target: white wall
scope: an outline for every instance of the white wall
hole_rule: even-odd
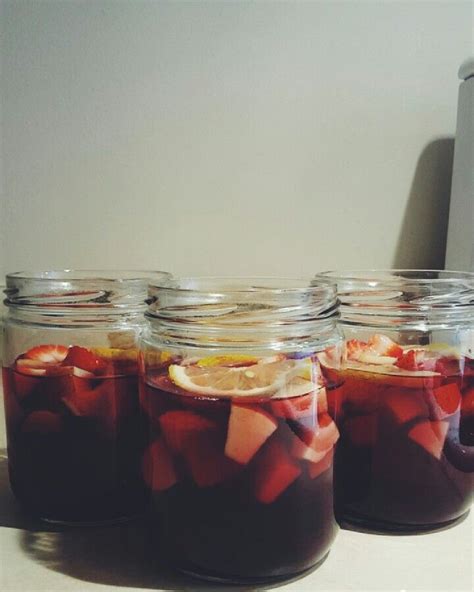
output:
[[[179,273],[297,274],[341,266],[442,266],[443,259],[457,93],[457,67],[473,49],[472,2],[208,2],[35,2],[29,1],[2,3],[3,71],[1,83],[4,192],[3,232],[7,247],[0,263],[5,269],[71,267],[115,267],[166,268]]]

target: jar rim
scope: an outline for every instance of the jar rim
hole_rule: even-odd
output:
[[[187,294],[232,295],[244,294],[261,291],[267,294],[299,294],[306,293],[316,294],[320,292],[328,293],[328,289],[336,292],[336,283],[328,280],[317,281],[313,278],[295,277],[251,276],[188,276],[184,277],[173,278],[168,282],[163,284],[150,282],[149,291],[154,292],[158,290],[170,293],[174,292]]]
[[[330,270],[317,273],[314,278],[325,280],[324,279],[330,280],[336,283],[343,281],[374,282],[378,281],[399,283],[404,280],[414,282],[419,282],[420,284],[433,282],[441,284],[451,282],[454,280],[470,280],[474,283],[474,272],[450,270],[428,269],[397,268],[392,269],[375,268],[371,269],[337,270]]]
[[[79,269],[53,269],[55,270],[22,271],[6,273],[6,281],[10,280],[55,281],[71,281],[98,280],[102,282],[149,282],[155,276],[164,278],[171,277],[171,273],[163,271],[141,270],[115,270]]]

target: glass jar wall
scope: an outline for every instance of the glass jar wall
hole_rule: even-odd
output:
[[[82,523],[121,519],[141,511],[146,498],[139,467],[143,431],[139,414],[137,368],[137,336],[143,324],[147,282],[154,278],[165,280],[169,275],[157,272],[46,271],[42,272],[9,274],[6,279],[6,306],[3,375],[10,480],[14,494],[26,509],[37,517],[51,521],[70,523]]]
[[[153,528],[161,535],[171,562],[180,569],[205,578],[236,582],[257,581],[285,577],[312,567],[326,557],[337,530],[333,507],[332,459],[338,432],[332,417],[337,384],[322,374],[317,354],[326,349],[335,367],[340,359],[341,339],[336,329],[337,309],[334,287],[293,280],[191,278],[176,280],[166,287],[151,286],[148,325],[141,342],[142,404],[148,418],[150,439],[143,460],[143,473],[154,500]]]

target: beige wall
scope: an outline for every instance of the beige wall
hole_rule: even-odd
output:
[[[2,271],[36,267],[156,267],[181,273],[296,274],[342,266],[440,266],[443,260],[457,94],[457,67],[473,49],[472,3],[451,1],[441,2],[140,2],[4,2],[2,6],[3,70],[1,83],[4,190],[0,227],[6,246],[0,257]]]

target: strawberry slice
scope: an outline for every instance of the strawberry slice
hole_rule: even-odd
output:
[[[403,350],[397,343],[392,340],[387,336],[382,334],[375,334],[371,337],[370,337],[367,343],[368,348],[374,353],[380,356],[385,357],[391,357],[400,358],[403,354]]]
[[[213,431],[199,433],[189,440],[183,451],[184,458],[195,483],[202,488],[215,486],[226,480],[231,478],[237,474],[241,469],[241,465],[226,457],[222,452],[222,442],[220,436]]]
[[[272,400],[270,404],[271,409],[276,417],[295,420],[305,417],[314,417],[319,413],[327,412],[328,408],[326,390],[323,386],[316,394],[314,391],[298,397],[278,399]]]
[[[256,499],[262,503],[269,504],[273,502],[298,478],[301,473],[301,469],[291,458],[282,443],[274,439],[265,446],[257,460],[256,467],[256,471],[255,493]]]
[[[72,366],[93,374],[98,375],[104,374],[107,368],[107,363],[89,350],[83,347],[77,346],[70,347],[66,357],[64,358],[63,363],[64,366]]]
[[[277,422],[274,417],[259,407],[254,405],[250,406],[232,403],[228,425],[227,438],[225,446],[225,452],[226,456],[242,464],[247,464],[253,457],[270,436],[277,429]]]
[[[440,459],[449,425],[447,422],[441,421],[423,421],[412,427],[408,434],[409,438],[411,439],[422,447],[435,458]]]
[[[60,345],[45,344],[34,347],[27,351],[22,357],[25,358],[48,364],[61,364],[68,354],[68,348],[64,346]]]
[[[377,414],[372,414],[370,415],[364,415],[348,418],[344,423],[342,430],[343,433],[354,446],[371,447],[376,444],[377,436]]]
[[[404,423],[417,418],[428,418],[430,414],[429,409],[425,401],[424,393],[422,390],[418,391],[412,390],[408,392],[406,391],[394,388],[390,388],[386,390],[385,395],[381,403],[391,414],[398,424]]]
[[[319,425],[312,432],[302,431],[294,438],[291,450],[291,454],[297,458],[307,460],[315,463],[320,461],[328,451],[332,448],[339,438],[339,432],[334,422],[328,414],[324,413],[319,418]]]
[[[315,463],[308,463],[308,473],[311,479],[315,479],[320,475],[327,470],[331,468],[333,461],[334,454],[334,450],[331,448],[319,462]]]
[[[178,410],[173,410],[165,413],[160,416],[159,421],[166,443],[173,452],[178,453],[182,453],[190,440],[199,433],[204,431],[216,429],[217,425],[209,419],[190,411]]]
[[[144,480],[148,487],[153,491],[159,492],[164,491],[170,488],[178,482],[178,478],[172,455],[161,438],[156,440],[145,450],[142,461],[142,468]]]
[[[432,391],[435,402],[435,414],[437,419],[443,419],[450,416],[459,411],[462,399],[461,393],[456,383],[450,383],[437,388]]]

